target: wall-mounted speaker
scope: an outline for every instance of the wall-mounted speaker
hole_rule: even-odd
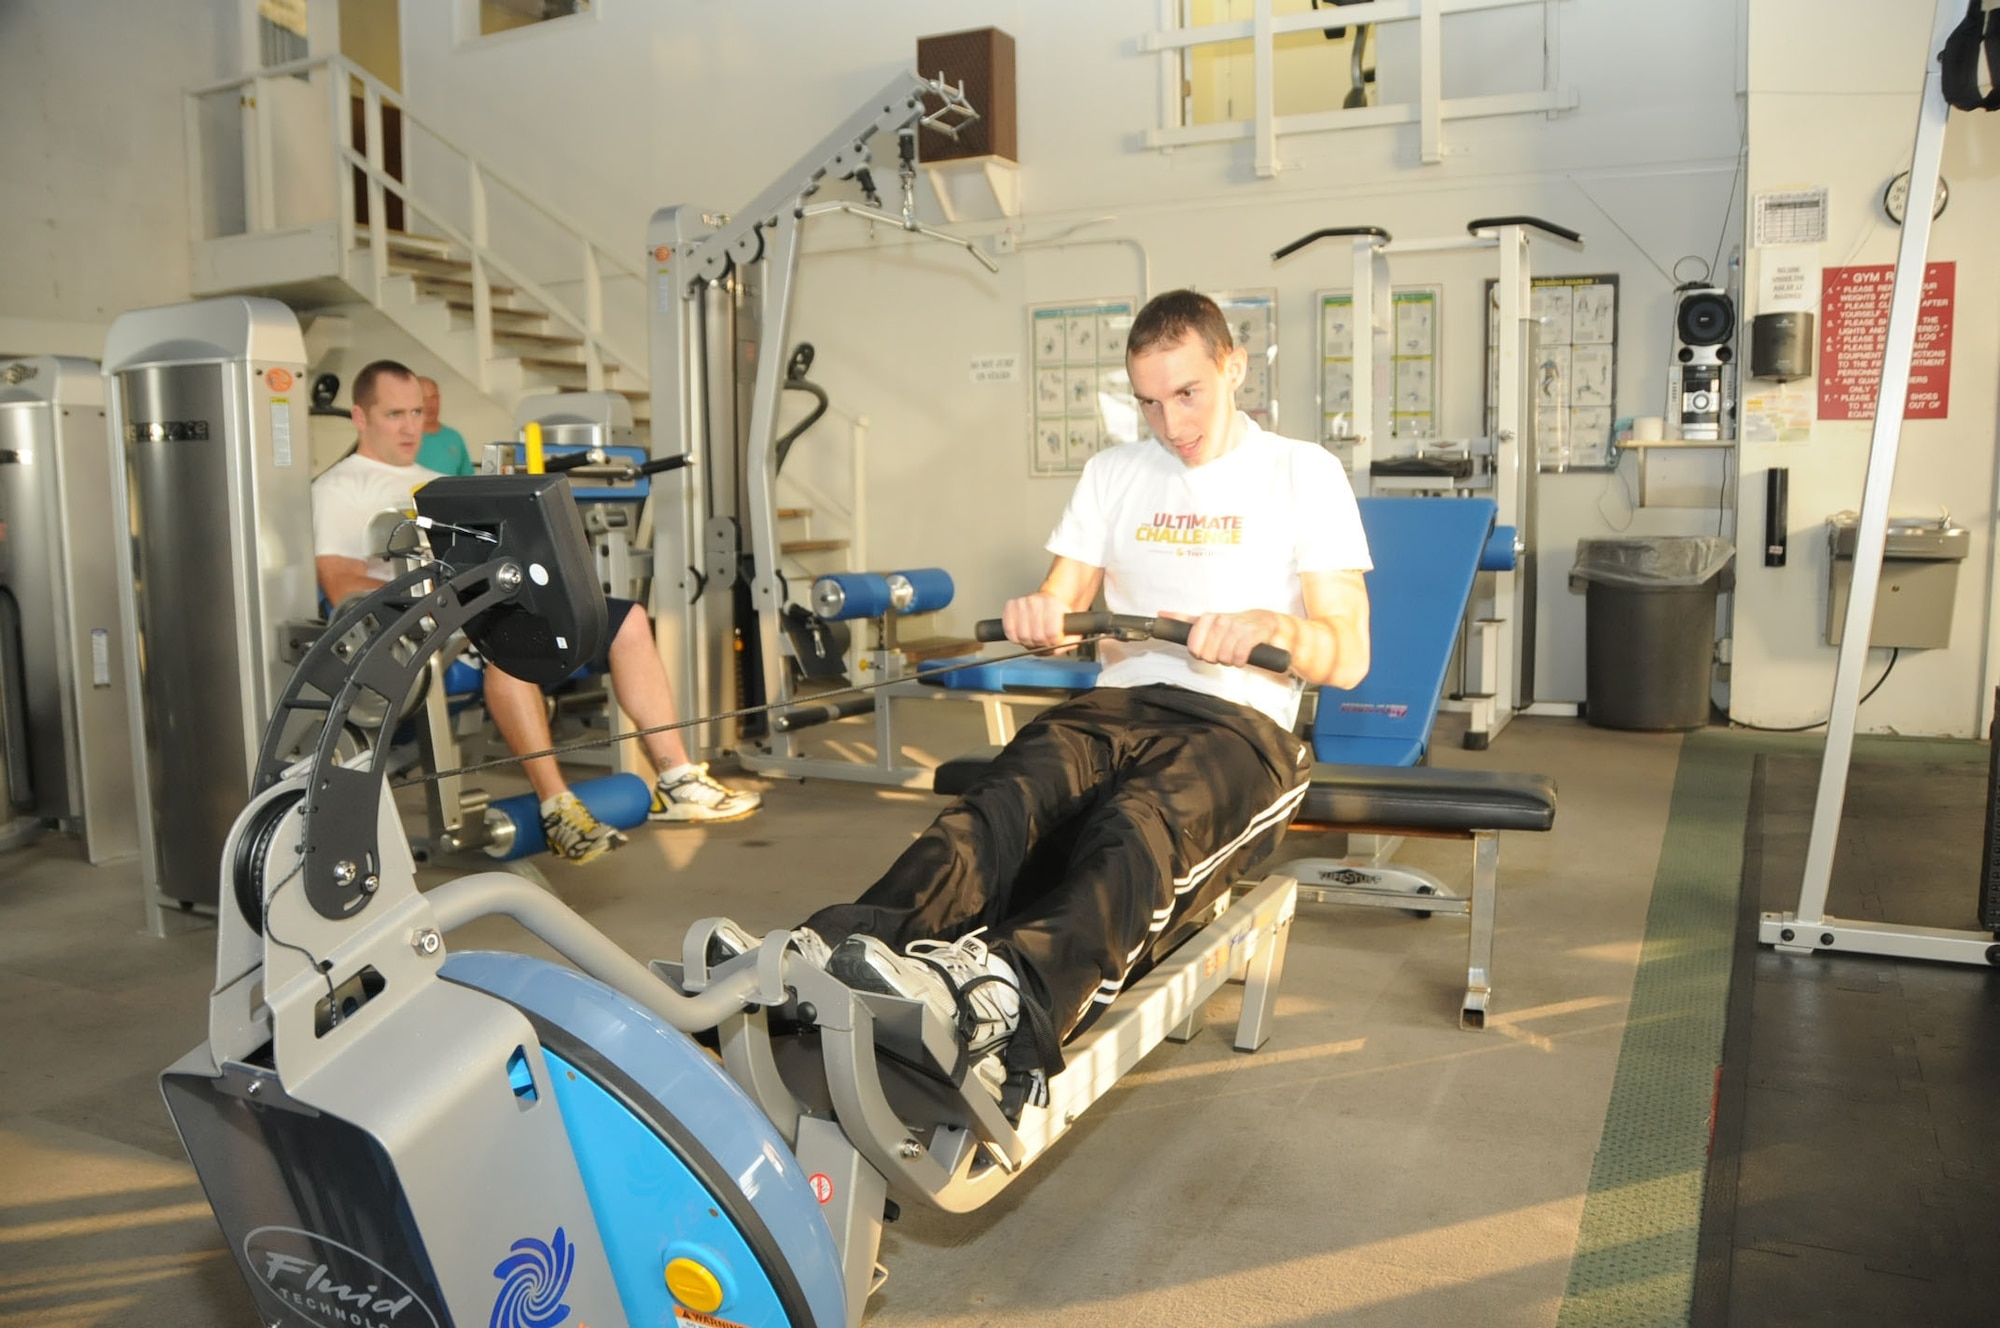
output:
[[[1691,284],[1675,291],[1672,356],[1669,364],[1667,418],[1678,421],[1680,438],[1697,441],[1724,440],[1732,437],[1735,402],[1732,342],[1737,332],[1735,305],[1726,290],[1703,284]]]
[[[938,78],[961,87],[980,118],[962,127],[955,139],[928,132],[919,136],[919,150],[923,161],[936,162],[991,156],[1018,162],[1015,48],[1012,36],[997,28],[987,28],[918,38],[917,46],[917,73],[924,78]],[[926,109],[933,112],[941,106],[937,98],[926,98]]]

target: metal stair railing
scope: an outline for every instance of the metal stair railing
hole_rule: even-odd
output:
[[[325,55],[288,62],[190,89],[184,95],[192,236],[201,241],[215,235],[205,164],[218,155],[208,150],[202,102],[233,90],[239,100],[244,181],[242,235],[280,232],[276,143],[284,128],[272,122],[280,81],[302,75],[324,78],[330,123],[334,210],[342,280],[361,291],[352,263],[357,243],[354,171],[362,173],[367,197],[368,298],[380,309],[391,268],[385,205],[391,195],[465,255],[470,264],[477,376],[482,391],[492,392],[490,365],[495,356],[492,284],[496,275],[536,302],[548,317],[574,331],[581,340],[587,389],[604,391],[607,368],[615,367],[636,391],[646,388],[645,357],[615,340],[605,329],[605,282],[626,276],[642,294],[645,287],[641,271],[592,239],[580,225],[454,143],[411,111],[401,97],[366,71],[340,55]],[[492,245],[490,192],[495,187],[513,195],[574,244],[581,262],[582,310],[577,310]],[[413,127],[464,162],[470,209],[469,224],[461,228],[446,215],[447,204],[389,176],[384,161],[383,106],[400,111],[406,132]],[[355,83],[362,87],[365,154],[355,149],[349,101]]]

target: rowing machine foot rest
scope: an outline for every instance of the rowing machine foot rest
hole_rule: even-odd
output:
[[[1461,1007],[1461,1027],[1483,1029],[1492,994],[1492,948],[1497,900],[1499,831],[1546,831],[1553,826],[1556,804],[1555,781],[1543,775],[1421,767],[1393,768],[1317,764],[1293,827],[1467,839],[1474,844],[1473,882],[1470,897],[1453,894],[1428,874],[1407,868],[1321,859],[1295,860],[1279,868],[1299,879],[1302,900],[1398,908],[1418,914],[1449,913],[1469,917],[1467,985]]]
[[[634,774],[622,772],[571,785],[571,790],[598,820],[622,830],[633,828],[645,822],[651,809],[652,790],[645,780]],[[513,826],[512,839],[505,852],[493,855],[504,861],[541,854],[548,849],[540,818],[540,800],[531,792],[492,803],[485,811],[489,824],[504,820]],[[505,837],[496,833],[496,843]]]

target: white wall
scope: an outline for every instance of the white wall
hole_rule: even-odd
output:
[[[1274,268],[1270,251],[1310,229],[1341,223],[1381,224],[1400,236],[1455,234],[1474,216],[1530,211],[1586,232],[1586,251],[1537,250],[1538,272],[1618,272],[1623,280],[1618,413],[1660,413],[1670,311],[1666,270],[1685,253],[1711,259],[1726,234],[1741,139],[1737,0],[1635,6],[1628,0],[1570,0],[1558,7],[1560,71],[1582,100],[1574,113],[1448,123],[1446,162],[1419,166],[1415,127],[1285,138],[1277,179],[1257,180],[1248,143],[1154,152],[1139,145],[1160,114],[1161,57],[1137,53],[1137,40],[1159,23],[1158,0],[1107,0],[1064,7],[976,0],[950,5],[893,0],[865,7],[791,8],[777,25],[768,11],[720,4],[603,6],[589,19],[459,44],[446,6],[405,6],[406,89],[418,116],[560,204],[602,242],[638,254],[652,209],[683,200],[726,210],[750,200],[912,59],[917,36],[995,24],[1016,38],[1025,213],[1012,227],[1029,244],[1097,216],[1117,217],[1080,235],[1134,237],[1150,257],[1153,287],[1276,287],[1281,307],[1280,420],[1298,432],[1313,430],[1313,292],[1348,283],[1336,251],[1308,251]],[[1040,577],[1044,538],[1070,486],[1027,476],[1027,384],[971,384],[972,356],[1025,351],[1027,303],[1140,293],[1136,256],[1120,245],[1018,252],[992,277],[942,246],[915,249],[843,217],[813,222],[790,337],[819,347],[814,376],[832,392],[836,412],[801,445],[793,465],[841,470],[847,419],[868,420],[869,555],[874,566],[946,563],[960,580],[959,629]],[[1577,537],[1616,532],[1712,532],[1726,467],[1711,457],[1656,471],[1657,491],[1703,507],[1630,509],[1633,473],[1551,475],[1544,480],[1542,696],[1582,699],[1581,602],[1564,585]],[[1481,295],[1491,256],[1401,260],[1395,280],[1445,286],[1446,430],[1466,435],[1480,428]],[[1540,9],[1457,17],[1446,25],[1448,96],[1538,86],[1543,33]],[[1391,33],[1381,49],[1385,99],[1407,97],[1414,33]]]
[[[866,419],[870,561],[879,566],[945,563],[963,587],[945,627],[959,629],[1040,575],[1040,546],[1068,484],[1027,476],[1027,383],[973,385],[970,357],[1026,349],[1025,305],[1058,299],[1141,295],[1135,251],[1116,244],[1037,250],[1032,242],[1109,215],[1074,238],[1130,237],[1150,259],[1152,286],[1275,287],[1281,306],[1281,422],[1311,432],[1314,292],[1346,284],[1337,253],[1313,249],[1273,267],[1270,250],[1320,225],[1372,222],[1403,236],[1453,234],[1473,215],[1534,212],[1586,232],[1586,250],[1537,249],[1538,271],[1621,275],[1618,414],[1661,413],[1674,263],[1737,246],[1745,191],[1734,180],[1748,117],[1754,190],[1805,180],[1835,187],[1835,262],[1890,261],[1893,237],[1867,213],[1908,138],[1921,42],[1916,0],[1563,1],[1552,48],[1581,105],[1561,115],[1447,123],[1445,162],[1420,166],[1414,126],[1282,139],[1278,178],[1257,179],[1248,143],[1149,152],[1140,141],[1160,117],[1161,59],[1136,50],[1163,10],[1159,0],[1101,0],[1059,9],[1022,0],[894,0],[785,10],[696,0],[679,5],[604,4],[586,18],[460,43],[449,4],[402,5],[405,88],[417,118],[500,166],[612,249],[639,257],[650,212],[673,201],[739,208],[911,60],[918,35],[996,24],[1017,39],[1025,214],[1009,224],[1026,246],[990,278],[964,255],[831,217],[812,222],[790,340],[814,340],[835,411],[801,446],[794,464],[837,487],[853,422]],[[234,71],[240,45],[232,0],[113,5],[106,0],[20,0],[0,9],[0,111],[17,131],[0,140],[11,205],[0,218],[11,261],[0,273],[1,332],[72,337],[130,307],[185,298],[188,286],[179,89]],[[1960,261],[1953,421],[1910,429],[1904,509],[1927,510],[1942,490],[1981,540],[1962,584],[1958,645],[1905,662],[1863,717],[1916,731],[1968,731],[1986,680],[1994,398],[1993,266],[1977,250],[1979,220],[1993,215],[1993,126],[1960,117],[1946,168],[1956,193],[1934,251]],[[1777,578],[1745,565],[1731,685],[1739,715],[1760,722],[1810,719],[1832,655],[1817,644],[1817,570],[1806,565],[1818,516],[1857,500],[1862,426],[1821,426],[1810,443],[1778,449],[1793,467],[1796,565]],[[1733,519],[1714,504],[1731,471],[1712,456],[1654,468],[1655,491],[1681,505],[1632,510],[1634,472],[1548,475],[1543,484],[1541,695],[1574,700],[1582,695],[1581,602],[1563,583],[1576,538],[1617,532],[1730,533]],[[1479,427],[1480,292],[1488,264],[1465,255],[1399,261],[1395,280],[1444,286],[1445,428],[1467,434]],[[1539,9],[1466,16],[1447,22],[1447,94],[1532,87],[1544,40]],[[1412,64],[1408,37],[1396,34],[1381,49],[1384,96],[1398,100]],[[1750,446],[1740,460],[1753,496],[1773,453]]]
[[[1928,516],[1946,509],[1971,532],[1972,552],[1960,569],[1950,649],[1902,652],[1893,676],[1858,715],[1861,732],[1982,735],[1992,689],[1996,415],[2000,415],[2000,262],[1993,253],[1994,219],[2000,215],[2000,116],[1954,112],[1948,122],[1943,169],[1952,197],[1932,233],[1928,258],[1957,262],[1949,419],[1904,423],[1891,515]],[[1885,183],[1910,163],[1932,6],[1915,0],[1751,0],[1750,191],[1823,186],[1830,190],[1829,238],[1819,257],[1824,266],[1894,263],[1899,233],[1878,205]],[[1783,569],[1766,569],[1755,549],[1741,564],[1734,629],[1730,714],[1739,721],[1768,726],[1803,725],[1828,714],[1837,651],[1823,644],[1829,558],[1821,523],[1832,513],[1860,507],[1872,425],[1869,421],[1813,421],[1808,441],[1745,444],[1741,451],[1746,542],[1762,545],[1764,472],[1772,466],[1790,469],[1789,558]],[[1890,652],[1872,651],[1863,688],[1880,675]],[[1805,380],[1788,389],[1812,399],[1815,384]]]
[[[188,299],[190,287],[187,208],[180,91],[235,71],[239,53],[236,5],[208,0],[165,0],[139,5],[110,0],[17,1],[0,6],[0,177],[6,201],[0,212],[0,308],[9,352],[102,355],[102,331],[125,310]]]

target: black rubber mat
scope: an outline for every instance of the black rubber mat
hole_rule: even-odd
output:
[[[1747,832],[1742,908],[1691,1323],[1695,1326],[2000,1324],[2000,975],[1992,970],[1851,955],[1786,956],[1756,944],[1757,912],[1795,907],[1819,773],[1818,757],[1792,749],[1759,756]],[[1970,930],[1976,927],[1987,764],[1984,744],[1868,742],[1853,765],[1827,910],[1833,916]]]

